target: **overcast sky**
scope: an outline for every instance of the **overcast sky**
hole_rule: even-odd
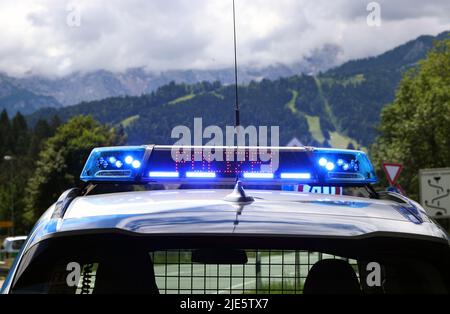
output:
[[[76,71],[87,72],[100,69],[122,71],[128,68],[143,66],[150,70],[221,68],[231,66],[233,61],[232,12],[232,0],[97,0],[73,1],[51,0],[0,0],[0,71],[16,76],[26,74],[63,75]],[[279,62],[288,64],[299,60],[325,44],[335,44],[342,47],[341,60],[376,55],[423,34],[436,34],[450,29],[450,0],[394,0],[379,1],[381,17],[381,26],[369,26],[367,22],[368,11],[367,6],[371,1],[347,0],[236,0],[238,39],[238,56],[240,64],[262,66]]]

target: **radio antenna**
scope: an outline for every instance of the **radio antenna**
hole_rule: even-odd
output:
[[[235,129],[238,136],[236,146],[237,150],[236,151],[236,157],[238,154],[239,136],[240,116],[239,102],[238,91],[238,78],[237,59],[237,55],[236,32],[236,23],[235,4],[235,0],[233,0],[233,23],[234,45],[234,63],[235,85]],[[239,176],[236,172],[236,180],[235,191],[241,190],[245,193],[243,189],[239,180]],[[229,194],[233,197],[233,193]]]
[[[235,89],[235,127],[236,127],[240,126],[240,113],[239,106],[238,87],[238,78],[237,59],[237,55],[236,34],[236,27],[235,6],[235,0],[233,0],[233,20],[234,40],[234,59]]]

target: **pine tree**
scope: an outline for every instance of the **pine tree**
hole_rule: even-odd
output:
[[[9,151],[11,142],[10,128],[11,130],[10,122],[7,111],[3,110],[0,115],[0,156],[3,160],[3,156],[7,154]]]
[[[32,134],[30,139],[30,143],[28,151],[28,155],[30,160],[34,160],[38,155],[42,147],[43,142],[48,138],[53,135],[56,129],[51,126],[46,120],[38,120],[35,126]]]
[[[23,115],[18,111],[11,121],[11,135],[14,141],[14,145],[11,149],[14,155],[24,156],[27,152],[29,143],[28,128],[26,121]]]

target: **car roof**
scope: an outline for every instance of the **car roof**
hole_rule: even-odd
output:
[[[42,237],[50,233],[81,232],[96,230],[117,230],[142,234],[157,235],[171,234],[175,235],[186,234],[206,235],[213,234],[229,235],[233,234],[252,235],[339,237],[354,237],[380,232],[433,237],[437,239],[448,241],[446,233],[427,217],[425,211],[416,203],[405,204],[392,201],[359,197],[265,190],[247,190],[247,194],[254,198],[254,202],[246,205],[240,205],[223,200],[232,190],[220,189],[194,190],[170,190],[127,192],[76,197],[71,203],[62,219],[51,219],[51,208],[41,221],[40,232],[35,232],[35,237]],[[415,216],[411,215],[411,211],[408,206],[412,206],[417,212]]]

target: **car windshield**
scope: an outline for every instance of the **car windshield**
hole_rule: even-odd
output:
[[[447,293],[449,287],[448,256],[440,256],[439,260],[431,259],[430,251],[438,249],[438,245],[419,241],[399,243],[405,240],[383,238],[359,240],[327,239],[298,239],[278,237],[253,237],[249,236],[229,237],[214,237],[183,236],[183,241],[176,236],[156,237],[107,234],[92,236],[75,236],[47,239],[32,247],[26,254],[13,281],[12,293],[100,294],[104,293],[193,294],[249,293],[254,294],[292,294],[337,293],[366,294],[420,292],[431,293]],[[404,246],[403,250],[392,250],[389,242]]]

